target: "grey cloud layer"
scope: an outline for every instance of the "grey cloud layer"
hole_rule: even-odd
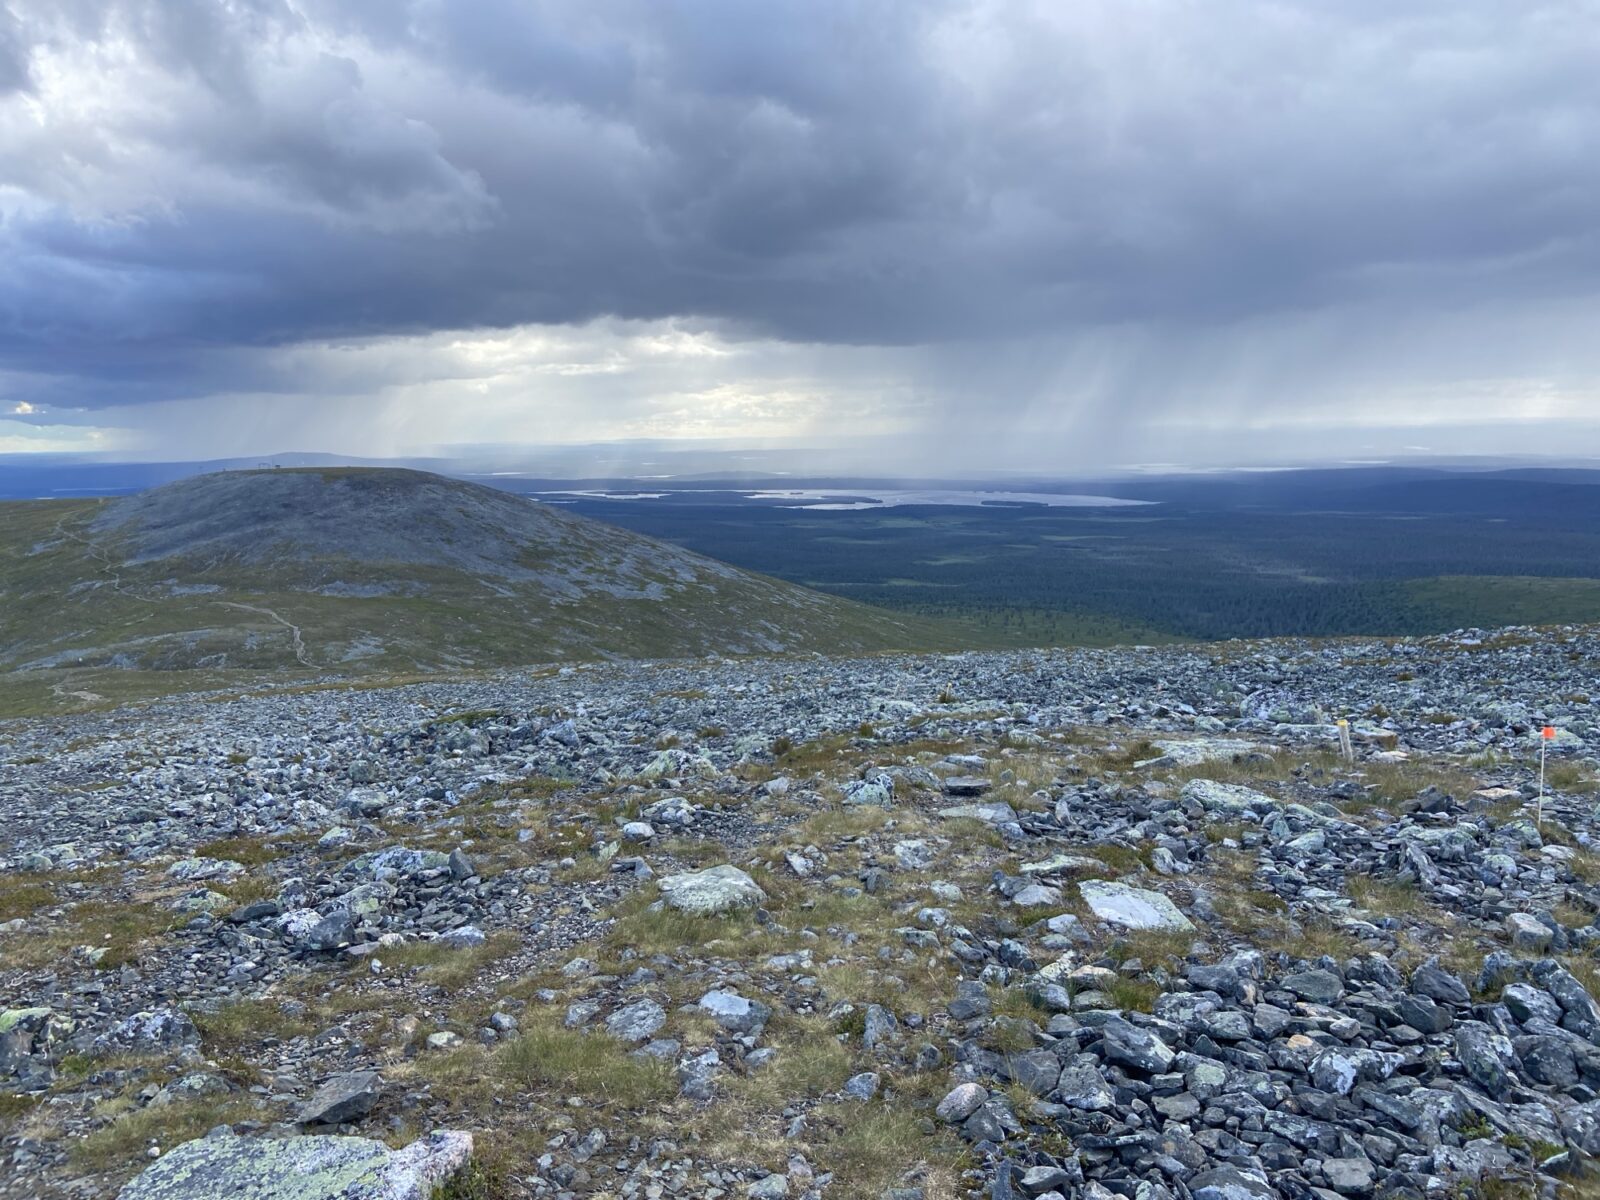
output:
[[[718,0],[698,3],[396,0],[0,0],[0,367],[48,400],[99,404],[223,390],[257,346],[428,330],[692,315],[756,337],[857,344],[975,343],[1109,330],[1192,331],[1333,308],[1359,311],[1370,325],[1455,306],[1584,299],[1600,279],[1600,5],[1587,0],[1262,3],[1251,0],[1083,0],[1079,3]]]

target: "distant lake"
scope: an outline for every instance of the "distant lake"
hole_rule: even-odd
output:
[[[842,511],[913,506],[1000,507],[1119,507],[1148,505],[1156,502],[1089,494],[945,489],[875,489],[858,491],[847,489],[746,490],[732,494],[743,500],[782,507]],[[539,491],[530,494],[555,500],[657,500],[680,496],[705,496],[709,499],[714,493],[675,489],[666,491],[590,490]],[[724,503],[731,493],[720,493]]]

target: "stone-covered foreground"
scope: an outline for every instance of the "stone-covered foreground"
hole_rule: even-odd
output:
[[[1600,852],[1595,848],[1600,636],[1572,629],[1471,634],[1421,641],[569,668],[450,683],[202,697],[0,727],[0,1196],[11,1197],[555,1197],[1129,1197],[1207,1199],[1588,1195],[1588,1156],[1600,1153]],[[1541,824],[1535,822],[1537,732],[1554,726]],[[1340,757],[1331,721],[1351,720],[1356,760]]]

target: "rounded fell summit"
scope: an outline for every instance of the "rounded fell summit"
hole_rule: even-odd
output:
[[[471,482],[405,469],[323,467],[233,471],[197,476],[117,499],[33,502],[0,549],[23,566],[12,572],[0,621],[0,670],[71,673],[74,691],[89,673],[206,672],[205,686],[231,682],[228,672],[282,672],[336,677],[484,669],[563,661],[791,652],[840,654],[948,645],[943,628],[746,571],[531,498]]]
[[[337,467],[228,471],[196,476],[113,501],[93,525],[97,533],[117,539],[129,564],[180,558],[198,563],[285,564],[322,560],[446,567],[509,578],[535,579],[541,566],[591,555],[613,555],[619,567],[644,553],[664,569],[732,571],[679,550],[499,489],[414,469]]]

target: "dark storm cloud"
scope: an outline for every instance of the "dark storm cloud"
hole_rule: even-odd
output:
[[[968,343],[1130,328],[1192,331],[1292,312],[1352,307],[1395,319],[1442,308],[1592,295],[1600,262],[1600,7],[1591,1],[1422,3],[1117,0],[1113,3],[573,2],[413,0],[6,0],[0,11],[0,366],[50,403],[106,404],[277,385],[249,348],[435,330],[695,315],[738,335],[861,345]]]

